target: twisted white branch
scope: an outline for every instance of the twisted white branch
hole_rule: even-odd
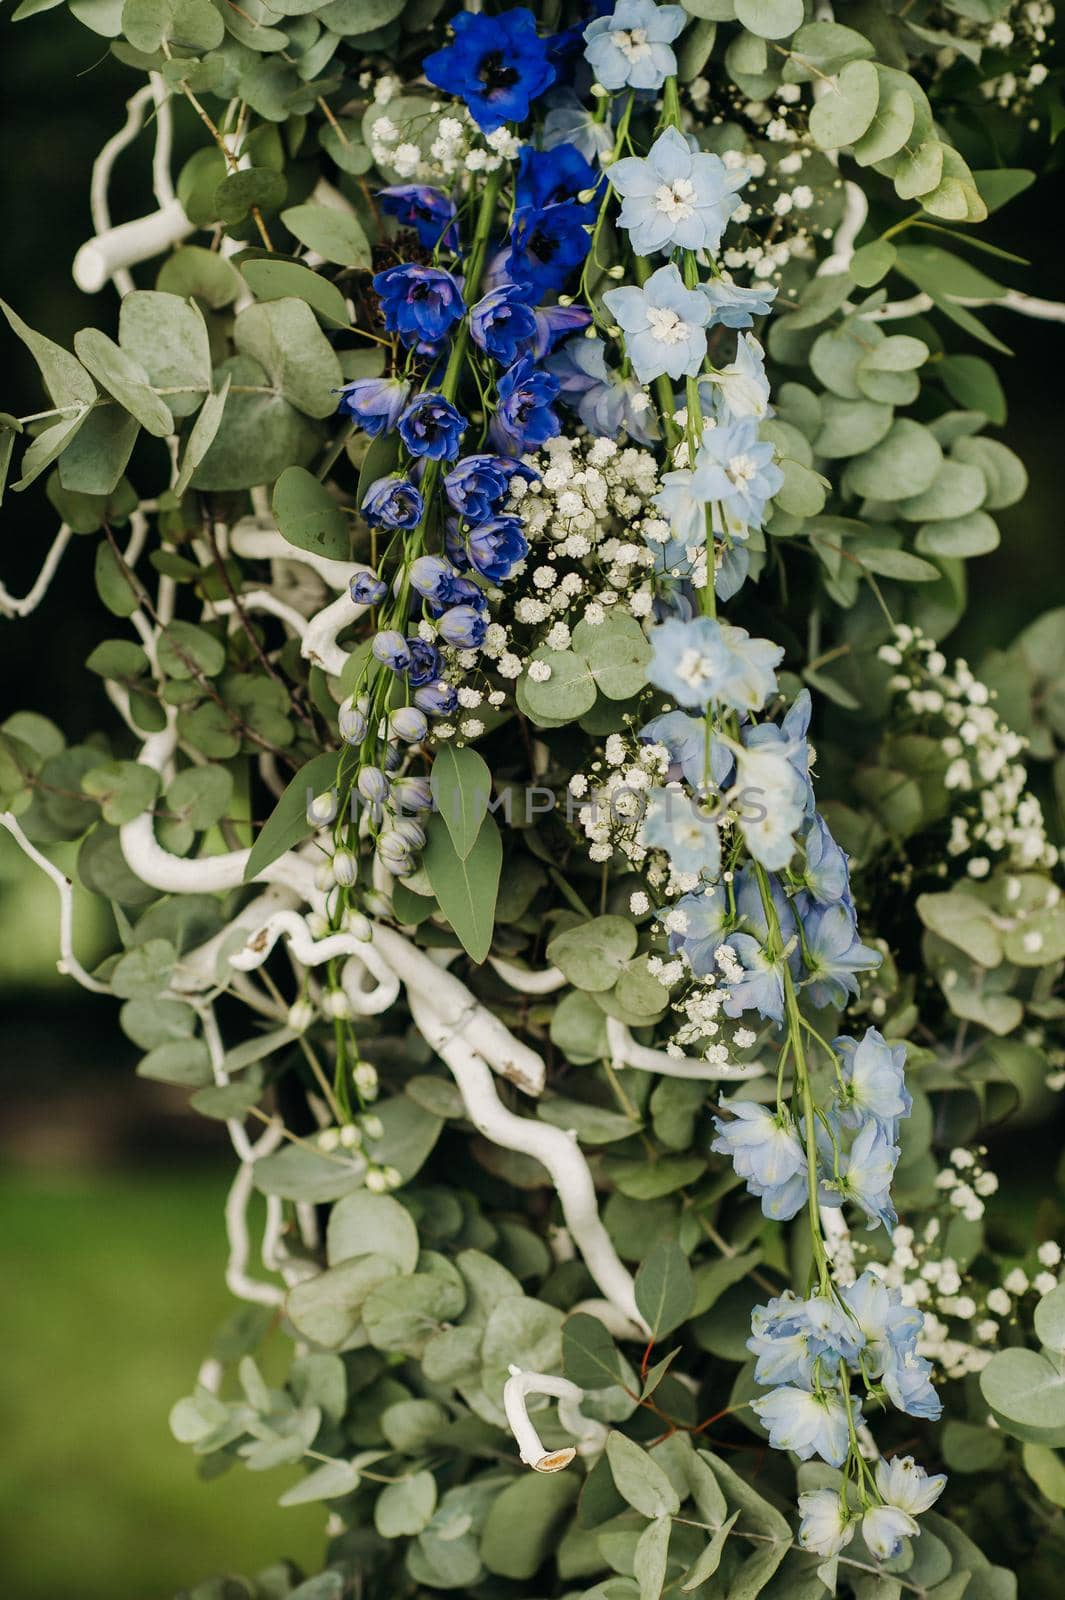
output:
[[[605,1426],[583,1416],[579,1408],[585,1391],[563,1377],[524,1371],[511,1364],[503,1395],[504,1412],[518,1447],[520,1460],[537,1472],[550,1473],[562,1470],[573,1461],[578,1452],[585,1454],[601,1451],[608,1431]],[[547,1452],[527,1411],[526,1401],[529,1395],[541,1395],[558,1399],[559,1421],[563,1427],[578,1438],[580,1445]]]
[[[60,528],[42,564],[34,583],[23,598],[13,597],[0,581],[0,614],[21,618],[30,614],[41,602],[56,572],[72,536],[71,530],[64,523]]]
[[[71,880],[29,841],[16,819],[9,811],[0,814],[0,824],[13,838],[25,855],[47,874],[58,890],[60,901],[60,958],[55,965],[61,974],[73,976],[82,987],[96,993],[111,993],[110,986],[93,978],[78,961],[73,950],[73,893]]]
[[[574,1137],[550,1125],[515,1115],[500,1102],[491,1074],[482,1057],[440,1017],[423,994],[408,987],[408,1002],[417,1028],[448,1066],[462,1094],[467,1113],[479,1132],[495,1144],[533,1157],[545,1167],[555,1187],[567,1226],[593,1279],[608,1300],[644,1335],[649,1332],[636,1304],[632,1277],[622,1263],[599,1216],[594,1186],[588,1164]]]
[[[702,1059],[685,1056],[674,1056],[666,1052],[639,1044],[633,1037],[629,1028],[616,1019],[606,1017],[607,1038],[613,1066],[617,1068],[630,1067],[675,1078],[710,1081],[741,1081],[764,1075],[765,1068],[758,1062],[742,1066],[712,1064]]]

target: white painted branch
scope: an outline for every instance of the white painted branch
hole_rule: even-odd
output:
[[[360,1016],[378,1015],[389,1009],[398,998],[401,981],[372,945],[364,942],[358,945],[341,971],[341,985],[354,1012]],[[371,988],[364,987],[363,979],[368,972],[376,981]]]
[[[633,1038],[630,1029],[615,1018],[606,1017],[606,1028],[612,1063],[615,1068],[630,1067],[671,1077],[693,1080],[716,1081],[742,1081],[763,1075],[766,1069],[759,1063],[752,1063],[745,1066],[718,1065],[693,1057],[671,1055],[667,1052],[641,1045]]]
[[[12,617],[22,618],[33,612],[43,599],[56,572],[72,536],[71,530],[64,523],[60,528],[42,564],[37,577],[25,596],[19,598],[13,597],[4,585],[0,582],[0,614]]]
[[[420,998],[432,1008],[438,1032],[442,1029],[448,1037],[459,1036],[495,1070],[532,1097],[542,1093],[546,1071],[542,1057],[512,1034],[503,1022],[478,1001],[467,987],[396,930],[383,925],[375,925],[373,944],[408,991],[408,999]]]
[[[73,950],[73,894],[71,880],[30,842],[14,816],[7,811],[0,814],[0,825],[8,831],[25,855],[47,874],[58,890],[60,901],[60,958],[57,962],[57,969],[61,974],[73,976],[80,985],[90,991],[103,994],[111,992],[110,986],[93,978],[78,961]]]
[[[632,1341],[646,1338],[646,1329],[642,1323],[638,1324],[620,1310],[613,1302],[598,1298],[589,1298],[578,1303],[572,1307],[569,1314],[582,1312],[597,1318],[615,1339]]]
[[[135,287],[127,268],[163,253],[195,231],[180,203],[175,199],[151,214],[109,229],[82,245],[74,258],[72,274],[77,287],[87,293],[99,292],[112,278],[123,296]]]
[[[250,590],[239,596],[239,609],[247,613],[261,612],[270,614],[281,620],[302,640],[307,630],[308,624],[307,618],[266,590]],[[237,614],[238,602],[227,598],[213,602],[212,611],[217,617]]]
[[[495,971],[510,987],[528,995],[544,995],[552,993],[565,986],[568,980],[557,968],[550,966],[539,971],[524,968],[496,956],[488,956],[489,963]]]
[[[230,966],[246,973],[264,965],[279,937],[284,937],[290,953],[303,967],[315,967],[340,957],[347,957],[341,978],[341,984],[355,1012],[360,1015],[376,1015],[388,1009],[399,996],[400,981],[385,959],[367,942],[348,932],[338,932],[315,942],[304,918],[292,909],[274,913],[251,934],[244,948],[230,957]],[[364,988],[363,979],[367,971],[377,980],[371,989]]]
[[[544,1395],[579,1406],[585,1394],[582,1389],[565,1378],[523,1371],[512,1364],[509,1369],[510,1374],[504,1386],[503,1401],[507,1422],[518,1446],[520,1460],[537,1472],[550,1473],[562,1470],[574,1460],[577,1452],[573,1446],[550,1452],[545,1450],[536,1428],[528,1414],[526,1401],[529,1395]]]
[[[854,182],[847,179],[844,183],[844,215],[834,235],[832,253],[819,264],[816,275],[820,277],[839,274],[847,271],[854,254],[855,241],[868,215],[868,202],[864,191]]]
[[[517,1116],[500,1102],[491,1073],[480,1055],[439,1016],[430,1000],[408,983],[408,1000],[415,1025],[448,1066],[461,1092],[467,1113],[479,1132],[495,1144],[533,1157],[545,1167],[554,1184],[567,1226],[593,1279],[606,1297],[646,1335],[649,1331],[637,1308],[632,1277],[622,1263],[599,1216],[595,1190],[588,1164],[575,1138],[549,1124]]]
[[[230,536],[232,548],[236,554],[247,559],[280,560],[304,564],[313,569],[328,585],[337,590],[346,589],[352,578],[365,569],[362,564],[335,560],[290,545],[273,527],[264,527],[249,518],[234,525]],[[363,614],[367,608],[351,602],[350,616],[352,620]]]
[[[348,652],[340,648],[336,642],[339,633],[354,622],[362,613],[365,608],[353,602],[349,594],[344,593],[329,605],[316,613],[305,626],[301,647],[301,656],[335,678],[341,674],[348,660]]]
[[[1038,320],[1065,322],[1065,302],[1056,302],[1027,295],[1020,291],[1009,290],[1002,296],[993,298],[950,296],[951,301],[967,309],[998,308]],[[890,302],[863,314],[868,320],[879,321],[898,320],[922,314],[934,308],[932,297],[924,293],[918,293],[904,300]]]

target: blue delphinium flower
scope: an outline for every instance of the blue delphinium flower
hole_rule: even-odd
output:
[[[365,606],[376,606],[388,592],[388,584],[371,570],[367,569],[356,574],[350,581],[349,590],[353,602]]]
[[[863,1338],[862,1362],[867,1375],[874,1380],[880,1377],[888,1367],[896,1365],[916,1350],[916,1343],[924,1324],[924,1314],[918,1308],[904,1306],[899,1290],[890,1287],[874,1272],[867,1270],[853,1284],[841,1287],[840,1292]]]
[[[840,1059],[845,1087],[839,1097],[840,1120],[847,1126],[856,1126],[868,1115],[881,1124],[888,1139],[893,1143],[897,1138],[898,1120],[911,1115],[912,1098],[905,1084],[904,1070],[906,1057],[906,1044],[889,1045],[875,1027],[869,1027],[860,1042],[849,1036],[840,1036],[832,1042]]]
[[[871,1117],[859,1130],[849,1150],[840,1154],[840,1182],[826,1176],[823,1180],[821,1190],[822,1203],[836,1208],[846,1200],[854,1201],[870,1219],[869,1227],[874,1228],[882,1223],[890,1234],[898,1218],[891,1201],[890,1190],[899,1156],[899,1148],[886,1137],[883,1127]],[[830,1170],[831,1152],[825,1148],[825,1158]]]
[[[675,379],[698,374],[707,351],[706,327],[710,316],[709,304],[699,291],[686,288],[677,267],[671,263],[657,269],[642,287],[629,286],[607,291],[603,296],[604,303],[626,335],[626,349],[639,380],[645,384],[664,373]]]
[[[894,1405],[905,1414],[933,1421],[938,1420],[942,1412],[942,1402],[931,1380],[932,1368],[930,1361],[909,1350],[901,1359],[887,1364],[882,1379],[885,1390]]]
[[[538,328],[533,309],[529,302],[531,291],[527,286],[509,283],[492,290],[472,307],[470,313],[470,335],[476,345],[506,367],[512,365],[521,354],[531,350],[538,339]]]
[[[782,871],[791,860],[796,847],[795,836],[805,816],[805,785],[792,760],[794,746],[776,742],[754,745],[732,745],[737,767],[736,788],[741,803],[737,807],[737,821],[752,857],[772,872]]]
[[[451,19],[455,37],[449,45],[425,58],[421,68],[429,82],[463,100],[477,124],[486,132],[493,132],[507,122],[523,122],[529,114],[530,104],[555,81],[555,67],[549,62],[546,42],[537,36],[535,15],[525,7],[514,7],[494,17],[462,10]]]
[[[483,641],[488,628],[488,620],[483,612],[470,605],[459,605],[446,610],[437,622],[438,630],[445,642],[459,649],[477,649]]]
[[[711,1146],[712,1151],[731,1156],[737,1174],[746,1180],[749,1192],[761,1199],[763,1214],[775,1220],[790,1220],[802,1208],[807,1196],[806,1158],[795,1126],[786,1112],[774,1112],[754,1102],[734,1101],[728,1105],[732,1120],[713,1118],[717,1134]]]
[[[563,143],[572,143],[590,163],[595,163],[612,152],[614,145],[614,133],[608,121],[598,120],[571,88],[553,90],[550,96],[551,109],[545,115],[541,137],[543,146],[548,151]]]
[[[670,4],[660,5],[651,0],[619,0],[612,15],[594,20],[585,30],[585,56],[601,85],[612,92],[624,87],[657,91],[677,70],[677,59],[671,45],[686,25],[688,17],[682,7]]]
[[[499,583],[509,579],[528,553],[529,547],[523,533],[520,519],[514,516],[501,515],[493,517],[471,529],[466,540],[466,549],[470,565],[490,582]]]
[[[710,771],[706,773],[706,751],[707,729],[705,720],[677,710],[655,717],[640,730],[641,741],[663,744],[669,753],[671,781],[677,777],[675,766],[695,791],[702,791],[709,784],[722,791],[726,786],[733,770],[733,757],[727,747],[718,737],[710,736]]]
[[[584,220],[589,220],[593,201],[578,202],[579,194],[599,188],[604,179],[575,144],[562,141],[540,151],[527,142],[520,150],[516,180],[515,201],[517,206],[539,208],[570,201],[587,208]]]
[[[736,192],[747,182],[748,174],[743,169],[730,171],[717,155],[692,150],[686,138],[675,128],[668,128],[652,145],[646,158],[627,157],[606,168],[606,176],[623,200],[618,219],[620,226],[629,232],[631,247],[637,255],[646,257],[657,251],[669,252],[675,248],[716,252],[729,216],[739,203]]]
[[[725,973],[728,989],[722,1008],[727,1016],[737,1019],[750,1010],[756,1010],[762,1018],[782,1024],[784,1016],[784,968],[780,958],[771,958],[762,940],[742,931],[733,931],[726,941],[737,969]]]
[[[837,1370],[839,1361],[856,1362],[864,1342],[857,1324],[832,1300],[819,1295],[803,1300],[789,1290],[752,1311],[752,1333],[747,1342],[747,1349],[758,1358],[754,1374],[756,1382],[767,1385],[794,1384],[804,1387],[812,1387],[815,1361],[824,1358],[827,1370]]]
[[[820,1489],[799,1494],[798,1507],[801,1520],[797,1541],[804,1550],[826,1559],[837,1556],[853,1539],[855,1518],[850,1515],[845,1498],[835,1489]]]
[[[715,954],[723,942],[730,914],[725,885],[717,884],[709,891],[687,894],[677,900],[673,909],[683,917],[683,927],[677,925],[676,919],[672,919],[668,937],[670,953],[683,955],[695,975],[705,977],[717,970]]]
[[[414,264],[404,264],[391,267],[373,276],[373,286],[379,297],[386,329],[398,333],[405,344],[425,353],[432,353],[464,314],[465,306],[459,284],[449,272],[439,268]]]
[[[411,653],[408,641],[397,630],[381,630],[374,637],[371,644],[371,652],[375,659],[395,671],[403,671],[411,662]]]
[[[444,607],[452,603],[456,597],[454,592],[455,580],[459,576],[448,562],[436,555],[421,555],[411,562],[407,570],[410,583],[414,591],[434,605]]]
[[[502,453],[518,455],[541,445],[560,432],[559,420],[551,405],[560,390],[557,378],[537,365],[532,357],[524,356],[500,378],[497,388],[498,406],[489,430],[491,444]]]
[[[572,273],[584,260],[590,248],[590,237],[586,230],[583,209],[569,201],[543,207],[524,206],[515,210],[512,221],[510,249],[506,259],[506,272],[513,281],[530,285],[537,295],[562,289]]]
[[[424,508],[421,493],[409,480],[398,474],[392,474],[375,480],[370,486],[361,504],[362,514],[370,524],[390,529],[410,529],[416,527],[421,519]]]
[[[896,1507],[888,1505],[871,1505],[864,1512],[861,1523],[863,1540],[871,1554],[878,1560],[890,1560],[900,1553],[904,1539],[918,1534],[920,1530],[916,1520],[908,1514]]]
[[[812,710],[812,701],[809,691],[804,688],[799,693],[779,724],[768,721],[741,729],[742,742],[749,750],[775,748],[790,761],[803,786],[805,818],[813,818],[816,807],[815,796],[809,773],[811,757],[807,736]]]
[[[777,686],[774,669],[783,658],[784,649],[766,640],[753,638],[743,629],[707,616],[684,623],[672,619],[651,630],[652,659],[647,672],[649,680],[684,705],[705,707],[713,701],[738,711],[760,710]]]
[[[552,353],[559,342],[575,331],[588,327],[592,320],[591,312],[583,306],[546,305],[532,308],[537,332],[532,354],[540,360]]]
[[[439,678],[442,668],[440,654],[434,645],[415,635],[407,640],[409,659],[404,670],[408,683],[415,689]]]
[[[454,712],[458,705],[457,689],[443,680],[439,680],[418,688],[414,695],[414,703],[429,715],[438,715],[447,716]]]
[[[841,900],[826,906],[812,901],[806,895],[799,895],[796,903],[802,923],[807,976],[802,987],[814,1006],[820,1008],[830,1005],[845,1007],[849,997],[857,998],[860,991],[855,973],[876,970],[883,958],[879,952],[862,944],[858,933],[856,913],[852,905]]]
[[[597,337],[570,339],[547,360],[547,368],[559,380],[561,397],[574,409],[589,432],[595,435],[614,438],[624,429],[637,443],[650,444],[661,435],[656,414],[642,385],[633,377],[627,378],[607,367],[605,343]]]
[[[812,1391],[792,1386],[785,1386],[751,1402],[751,1408],[769,1430],[769,1443],[774,1448],[793,1451],[803,1461],[817,1454],[830,1465],[840,1468],[849,1454],[851,1420],[856,1426],[861,1420],[861,1405],[857,1399],[851,1399],[849,1415],[841,1393],[834,1390]]]
[[[412,455],[438,460],[449,459],[458,455],[468,422],[449,401],[439,394],[427,392],[417,396],[399,418],[398,431],[403,443]]]
[[[763,348],[751,333],[739,334],[734,361],[699,380],[700,395],[705,411],[712,411],[718,422],[722,424],[750,417],[759,420],[772,415],[769,381],[765,369]]]
[[[454,253],[459,248],[459,233],[455,222],[456,208],[451,198],[439,190],[425,185],[411,184],[386,187],[377,191],[382,210],[408,226],[416,229],[420,243],[431,251],[439,246]]]
[[[711,311],[710,325],[742,329],[750,327],[755,316],[768,315],[776,295],[776,288],[762,284],[745,289],[723,274],[702,282],[699,287],[701,292],[710,303]]]
[[[766,503],[784,482],[783,473],[774,461],[774,445],[759,438],[757,421],[749,416],[738,421],[705,430],[696,458],[691,492],[705,501],[718,501],[735,521],[747,527],[760,528],[763,524]]]
[[[710,879],[716,878],[720,870],[720,837],[717,823],[698,808],[693,796],[679,785],[651,789],[647,796],[647,807],[642,826],[642,838],[646,844],[666,850],[675,873],[700,875]]]
[[[806,887],[816,900],[823,904],[850,900],[848,858],[833,838],[822,816],[817,812],[805,825],[801,837],[805,857],[804,878]]]
[[[490,453],[481,453],[461,458],[442,480],[450,506],[468,521],[475,523],[484,521],[493,516],[507,497],[512,480],[517,476],[528,482],[536,481],[536,473],[519,460],[512,457]]]
[[[373,437],[394,429],[410,395],[410,384],[405,380],[394,378],[362,378],[348,383],[339,392],[338,412],[353,418],[368,436]]]

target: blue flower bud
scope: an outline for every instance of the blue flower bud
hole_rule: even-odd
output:
[[[428,729],[428,722],[424,712],[413,706],[403,706],[392,711],[389,717],[390,731],[397,737],[407,743],[417,743],[426,736]]]
[[[411,650],[407,640],[397,630],[383,630],[376,634],[372,642],[371,650],[375,659],[395,671],[404,671],[411,663]]]
[[[369,802],[383,802],[389,793],[389,781],[384,772],[377,767],[367,766],[360,770],[356,782],[357,791],[363,799]]]
[[[387,584],[371,570],[366,570],[357,574],[350,582],[349,588],[352,600],[358,604],[372,606],[379,604],[387,592]]]
[[[440,635],[448,644],[461,649],[477,649],[484,640],[488,625],[486,617],[471,605],[459,605],[451,608],[442,615],[437,624]]]

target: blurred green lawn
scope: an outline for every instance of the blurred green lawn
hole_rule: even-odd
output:
[[[290,1469],[255,1476],[239,1466],[210,1484],[197,1478],[194,1457],[171,1438],[166,1420],[173,1401],[189,1390],[214,1330],[236,1306],[222,1282],[224,1171],[185,1173],[8,1173],[0,1179],[0,1271],[5,1288],[0,1318],[3,1359],[0,1363],[0,1593],[9,1600],[166,1600],[179,1588],[218,1571],[254,1571],[287,1556],[313,1569],[322,1549],[322,1508],[277,1510],[276,1498],[298,1474]]]

